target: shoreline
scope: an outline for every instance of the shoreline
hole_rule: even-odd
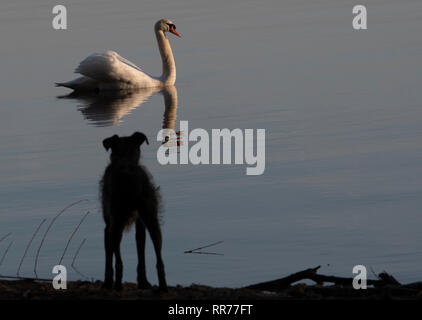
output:
[[[367,279],[367,288],[357,290],[352,287],[352,278],[337,277],[317,274],[319,266],[301,271],[280,279],[254,284],[240,288],[214,287],[205,285],[193,284],[189,286],[169,286],[167,293],[159,292],[157,286],[144,290],[138,289],[136,283],[124,282],[122,291],[106,290],[102,288],[103,282],[99,280],[95,281],[67,281],[67,289],[54,289],[50,281],[29,278],[25,279],[7,280],[0,278],[0,300],[167,300],[281,300],[285,301],[292,300],[422,300],[422,281],[408,284],[401,284],[392,276],[384,272],[378,275],[378,279],[373,280]],[[306,280],[312,280],[315,284],[308,285],[299,281]]]

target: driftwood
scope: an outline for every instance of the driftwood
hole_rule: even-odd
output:
[[[384,271],[378,275],[379,279],[385,283],[386,284],[392,285],[396,285],[400,286],[401,285],[394,277],[390,275],[386,272]]]
[[[304,270],[293,274],[283,278],[271,281],[250,285],[244,288],[256,290],[279,291],[285,289],[289,287],[294,283],[301,280],[311,280],[320,285],[327,283],[333,283],[336,285],[347,286],[351,287],[353,282],[353,278],[341,277],[322,275],[317,274],[318,269],[322,266],[317,266],[317,267]],[[394,286],[401,286],[401,284],[392,276],[385,272],[378,275],[379,279],[374,280],[368,279],[367,281],[367,285],[377,287],[381,287],[389,285]]]

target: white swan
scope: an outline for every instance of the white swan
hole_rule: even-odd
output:
[[[153,77],[143,72],[138,66],[122,57],[117,53],[113,51],[108,51],[104,53],[94,53],[81,62],[74,72],[84,75],[83,76],[68,82],[56,83],[56,86],[61,86],[77,90],[118,90],[159,87],[163,87],[173,85],[176,79],[176,70],[174,58],[170,44],[165,32],[169,32],[181,37],[176,28],[173,22],[168,19],[161,19],[156,23],[154,28],[161,56],[163,69],[161,77]]]

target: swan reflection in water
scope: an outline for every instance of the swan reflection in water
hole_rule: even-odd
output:
[[[169,86],[164,88],[150,88],[126,91],[81,92],[74,92],[68,95],[57,97],[65,99],[75,99],[83,103],[77,107],[89,123],[100,127],[117,125],[121,123],[124,116],[129,114],[135,109],[139,107],[149,99],[153,95],[160,92],[164,97],[165,110],[162,129],[170,129],[174,130],[175,122],[177,115],[178,99],[176,86]]]

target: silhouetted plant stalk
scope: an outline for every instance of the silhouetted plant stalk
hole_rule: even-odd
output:
[[[40,229],[43,224],[44,224],[47,219],[43,219],[36,230],[28,243],[24,253],[22,257],[19,265],[17,271],[16,275],[19,276],[19,273],[25,257],[26,256],[29,249],[36,235]]]
[[[13,276],[1,275],[0,273],[0,278],[5,279],[12,279],[21,280],[36,281],[40,281],[51,282],[52,280],[53,279],[37,278],[28,277],[18,276]]]
[[[209,252],[193,251],[194,252],[190,252],[188,253],[197,254],[201,254],[214,255],[218,255],[222,256],[225,254],[219,253]]]
[[[74,270],[76,272],[80,275],[86,278],[90,278],[88,277],[82,273],[76,268],[75,263],[77,257],[80,251],[86,240],[86,237],[81,243],[76,252],[74,256],[72,261],[71,266]]]
[[[63,209],[53,218],[46,231],[42,239],[39,247],[36,254],[34,266],[34,273],[36,277],[37,278],[38,278],[37,269],[39,254],[46,237],[50,229],[59,216],[65,212],[68,209],[82,202],[87,201],[89,201],[87,199],[83,199],[70,204]]]
[[[13,243],[13,240],[12,240],[6,249],[3,255],[1,260],[0,261],[0,266],[1,266],[10,248]]]
[[[217,241],[219,242],[212,243],[208,245],[193,249],[185,251],[183,252],[186,253],[201,254],[218,255],[223,255],[225,254],[209,252],[205,252],[199,251],[205,248],[208,248],[222,243],[225,241]]]
[[[82,218],[79,223],[76,227],[73,232],[69,238],[65,247],[62,255],[58,264],[59,265],[61,265],[61,263],[65,255],[69,245],[72,239],[79,228],[85,219],[90,213],[90,211],[88,211]]]
[[[11,232],[7,234],[0,239],[0,242],[4,240],[13,233],[11,233]]]

